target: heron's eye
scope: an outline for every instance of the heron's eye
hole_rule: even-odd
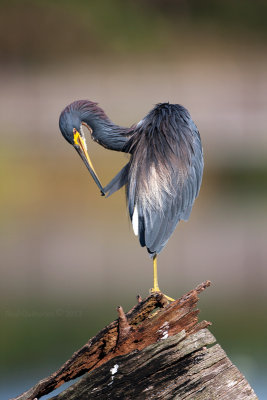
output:
[[[77,131],[74,127],[73,129],[73,133],[74,135]]]

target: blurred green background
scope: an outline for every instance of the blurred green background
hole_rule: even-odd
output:
[[[267,3],[263,1],[136,0],[74,1],[2,1],[0,5],[0,165],[1,186],[0,207],[1,220],[0,267],[0,353],[1,399],[15,396],[55,370],[76,350],[101,328],[116,317],[116,305],[121,304],[126,311],[134,304],[136,294],[147,295],[152,283],[152,262],[134,237],[127,214],[123,190],[108,199],[101,198],[98,190],[78,156],[62,137],[58,128],[58,118],[62,109],[73,100],[86,98],[97,101],[115,123],[127,126],[138,122],[156,103],[167,101],[181,104],[188,108],[201,133],[205,156],[205,171],[202,188],[188,223],[181,222],[159,258],[159,276],[161,289],[170,296],[178,297],[206,279],[212,280],[212,286],[200,296],[201,318],[213,321],[212,331],[231,359],[246,376],[260,398],[267,398],[266,378],[267,293],[266,244],[267,112]],[[107,183],[127,161],[126,155],[105,150],[90,142],[89,150],[103,185]]]

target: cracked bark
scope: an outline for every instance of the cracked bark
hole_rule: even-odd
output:
[[[219,344],[215,344],[216,340],[207,328],[211,324],[206,321],[198,322],[198,312],[196,306],[198,299],[198,294],[211,284],[207,281],[177,300],[169,304],[162,294],[152,295],[143,301],[139,298],[136,306],[125,315],[122,307],[118,307],[119,318],[106,327],[77,352],[57,371],[49,377],[44,379],[28,391],[16,398],[16,400],[29,400],[38,399],[43,395],[51,392],[62,384],[83,374],[81,379],[60,394],[50,399],[57,400],[116,399],[183,399],[188,400],[233,399],[238,400],[258,398],[244,377],[231,362]]]

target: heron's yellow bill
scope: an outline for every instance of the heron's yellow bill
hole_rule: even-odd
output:
[[[87,151],[87,149],[85,141],[80,134],[76,129],[73,130],[74,134],[74,146],[77,151],[79,154],[90,173],[100,190],[102,195],[106,195],[105,194],[104,190],[100,182],[92,163]]]

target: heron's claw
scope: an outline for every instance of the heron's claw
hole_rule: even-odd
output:
[[[172,302],[176,300],[172,298],[161,292],[159,288],[151,288],[149,292],[151,293],[149,294],[155,294],[159,293],[163,295],[169,302]]]

